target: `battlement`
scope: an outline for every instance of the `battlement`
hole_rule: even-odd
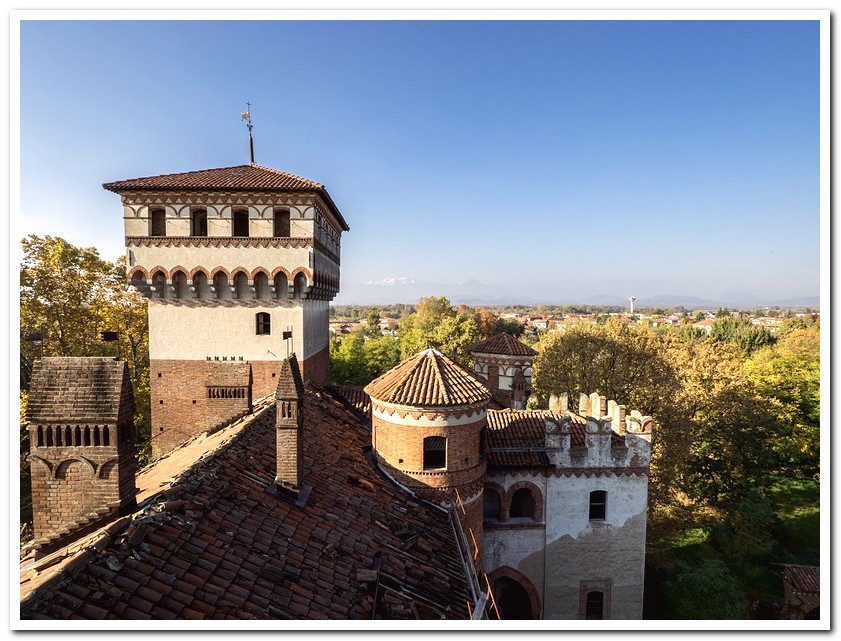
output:
[[[594,393],[590,395],[580,394],[578,414],[569,411],[567,394],[550,397],[550,409],[557,414],[546,416],[546,444],[552,464],[560,468],[648,467],[650,463],[650,445],[653,423],[652,417],[643,415],[637,410],[627,411],[627,407]]]

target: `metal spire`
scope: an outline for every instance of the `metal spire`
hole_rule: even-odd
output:
[[[253,144],[252,131],[253,125],[251,120],[250,109],[250,102],[247,102],[247,110],[241,114],[241,119],[246,121],[249,134],[250,163],[254,165],[254,148]]]

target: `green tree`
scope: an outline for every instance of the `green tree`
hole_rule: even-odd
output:
[[[669,582],[667,591],[675,618],[711,620],[720,619],[744,619],[747,615],[747,599],[741,590],[727,565],[719,559],[703,559],[696,568],[683,561],[676,561],[676,572],[673,580]]]
[[[423,349],[431,348],[441,351],[466,367],[473,359],[467,347],[481,339],[474,318],[458,315],[447,298],[426,297],[420,299],[415,313],[405,318],[401,323],[398,334],[400,341],[401,357],[404,361]]]

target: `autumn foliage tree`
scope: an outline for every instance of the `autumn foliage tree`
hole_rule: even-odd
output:
[[[147,445],[150,434],[148,330],[148,317],[145,303],[139,293],[127,289],[124,268],[120,262],[112,263],[101,258],[96,249],[77,247],[58,237],[30,235],[22,240],[23,257],[20,267],[20,379],[22,418],[21,425],[21,455],[28,454],[27,428],[23,419],[32,366],[37,358],[55,356],[118,356],[127,361],[133,385],[137,409],[135,424],[139,439],[139,460],[144,463],[149,454]],[[22,486],[29,486],[29,467],[21,462]],[[100,334],[105,331],[117,333],[117,341],[105,342]]]

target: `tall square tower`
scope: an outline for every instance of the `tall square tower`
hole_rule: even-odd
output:
[[[274,393],[282,360],[293,353],[297,355],[303,379],[325,384],[328,377],[328,305],[339,290],[341,233],[350,229],[323,184],[253,164],[109,182],[102,187],[121,196],[124,214],[128,280],[149,300],[150,362],[153,443],[156,453],[164,453],[197,433],[227,423],[248,410],[252,400]]]

